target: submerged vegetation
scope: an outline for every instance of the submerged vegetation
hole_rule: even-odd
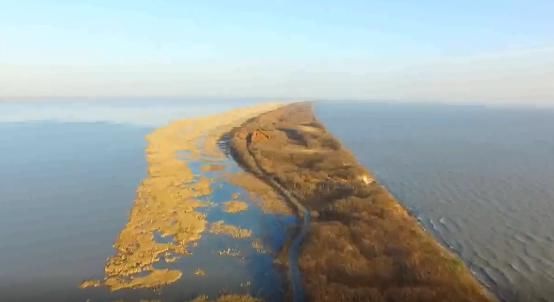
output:
[[[252,231],[250,230],[241,228],[233,225],[226,224],[222,220],[212,223],[212,224],[210,228],[210,232],[214,234],[221,234],[230,236],[236,239],[241,239],[248,238],[252,235]]]
[[[254,203],[261,208],[264,213],[284,215],[292,215],[292,210],[290,206],[283,197],[279,194],[269,185],[251,173],[239,172],[241,173],[236,173],[227,175],[227,180],[231,183],[244,189],[247,190]]]
[[[287,264],[301,269],[303,282],[290,281],[296,285],[302,283],[307,299],[313,301],[485,301],[493,300],[457,257],[437,243],[395,199],[387,190],[376,182],[373,177],[315,118],[309,104],[292,104],[282,107],[271,105],[236,111],[213,117],[175,122],[150,134],[147,147],[148,177],[140,184],[128,222],[114,243],[115,254],[106,261],[104,279],[83,281],[82,288],[105,286],[112,291],[129,288],[159,288],[181,279],[184,272],[171,264],[190,254],[205,233],[220,235],[245,242],[254,253],[279,257],[281,264],[283,255],[290,245],[279,252],[267,248],[261,238],[254,237],[252,230],[227,223],[223,220],[209,221],[203,209],[214,206],[209,200],[212,189],[212,179],[206,174],[226,170],[220,163],[225,156],[218,141],[226,136],[235,159],[249,172],[225,173],[225,180],[246,190],[253,203],[266,213],[291,215],[293,207],[310,219],[302,228],[306,233],[298,253],[298,264]],[[218,209],[233,215],[248,211],[249,205],[236,191]],[[224,246],[213,254],[243,261],[247,255],[240,249]],[[238,295],[223,295],[212,301],[260,301],[257,297]],[[198,278],[210,278],[203,268],[194,267],[188,274]],[[202,163],[198,168],[201,174],[193,173],[188,163],[193,160]],[[208,296],[200,296],[193,301],[210,301]],[[159,268],[156,264],[163,262],[167,267]]]
[[[224,204],[224,211],[228,213],[236,213],[246,211],[248,208],[248,204],[245,202],[244,201],[232,200],[233,201],[229,201]]]
[[[80,284],[82,288],[105,286],[112,291],[128,288],[155,288],[172,283],[180,279],[183,273],[179,269],[155,268],[155,264],[163,260],[167,263],[171,263],[191,253],[190,248],[198,242],[207,227],[207,218],[198,209],[208,206],[208,202],[199,199],[211,193],[211,179],[194,175],[187,164],[187,160],[207,157],[212,161],[225,158],[218,145],[219,138],[231,128],[262,112],[274,109],[278,105],[268,104],[245,109],[241,109],[210,117],[178,121],[155,131],[147,137],[148,145],[146,152],[146,158],[148,165],[148,174],[137,190],[136,198],[127,223],[114,243],[115,254],[108,259],[105,266],[105,280],[87,280]],[[231,235],[235,238],[250,238],[251,231],[238,228],[220,223],[215,223],[210,230],[215,233]],[[201,167],[201,171],[220,171],[222,166],[208,163]],[[244,205],[237,201],[232,209],[243,209]],[[182,158],[180,154],[186,154],[187,158]],[[163,238],[162,243],[157,237]]]

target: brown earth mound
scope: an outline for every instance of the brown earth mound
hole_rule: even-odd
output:
[[[307,296],[310,301],[490,301],[494,300],[457,257],[437,243],[395,199],[386,189],[373,180],[372,175],[357,162],[354,156],[339,143],[315,118],[310,104],[298,102],[261,115],[245,123],[231,133],[231,149],[238,162],[249,171],[270,184],[276,182],[312,213],[312,221],[308,235],[303,245],[299,261]]]

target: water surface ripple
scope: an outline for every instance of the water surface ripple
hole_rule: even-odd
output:
[[[363,164],[374,172],[379,180],[418,217],[424,226],[446,245],[458,253],[480,279],[504,301],[552,301],[554,294],[554,111],[548,110],[487,108],[466,106],[424,105],[348,104],[319,103],[316,107],[317,115],[333,134],[352,150]]]

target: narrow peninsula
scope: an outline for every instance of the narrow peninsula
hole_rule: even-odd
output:
[[[354,156],[335,139],[315,117],[311,105],[307,103],[295,103],[275,109],[249,120],[230,133],[230,147],[233,155],[243,168],[270,186],[295,206],[300,217],[304,217],[304,224],[297,232],[301,242],[298,251],[297,261],[301,277],[292,270],[290,278],[301,278],[302,289],[292,293],[296,301],[299,295],[309,301],[463,301],[471,302],[495,300],[456,256],[442,246],[418,224],[417,220],[382,186],[377,182],[370,172],[360,165]]]
[[[483,302],[495,300],[455,255],[440,245],[356,159],[316,118],[310,103],[264,104],[207,117],[176,121],[154,131],[147,137],[146,160],[148,164],[147,175],[139,186],[127,222],[113,243],[114,252],[104,263],[104,277],[83,281],[80,288],[104,288],[114,292],[137,289],[159,289],[174,286],[187,287],[189,295],[199,294],[195,301],[259,301],[276,297],[259,294],[262,287],[277,289],[286,301],[452,301]],[[221,267],[235,262],[254,271],[263,271],[265,279],[271,267],[279,267],[277,281],[256,283],[260,288],[251,288],[251,280],[241,281],[240,288],[227,292],[219,273],[220,266],[205,267],[215,260],[206,256],[224,258]],[[186,266],[204,238],[213,238],[209,250],[204,250],[204,262]],[[196,293],[197,282],[203,282],[222,295]],[[255,230],[239,225],[249,221],[264,221]],[[278,230],[278,240],[270,241],[272,230]],[[230,162],[237,169],[225,171]],[[240,281],[236,271],[231,271],[232,277]],[[217,192],[226,198],[217,202]],[[267,262],[266,267],[259,266],[262,260]],[[228,157],[232,156],[242,169]]]

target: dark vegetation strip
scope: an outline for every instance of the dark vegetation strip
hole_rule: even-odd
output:
[[[230,134],[230,145],[234,158],[246,169],[271,185],[297,207],[299,214],[310,227],[301,227],[290,248],[297,242],[302,245],[297,259],[307,299],[313,301],[488,301],[494,300],[456,256],[436,242],[394,198],[385,188],[377,183],[369,172],[358,163],[354,156],[339,143],[316,119],[309,103],[291,104],[249,120]]]

